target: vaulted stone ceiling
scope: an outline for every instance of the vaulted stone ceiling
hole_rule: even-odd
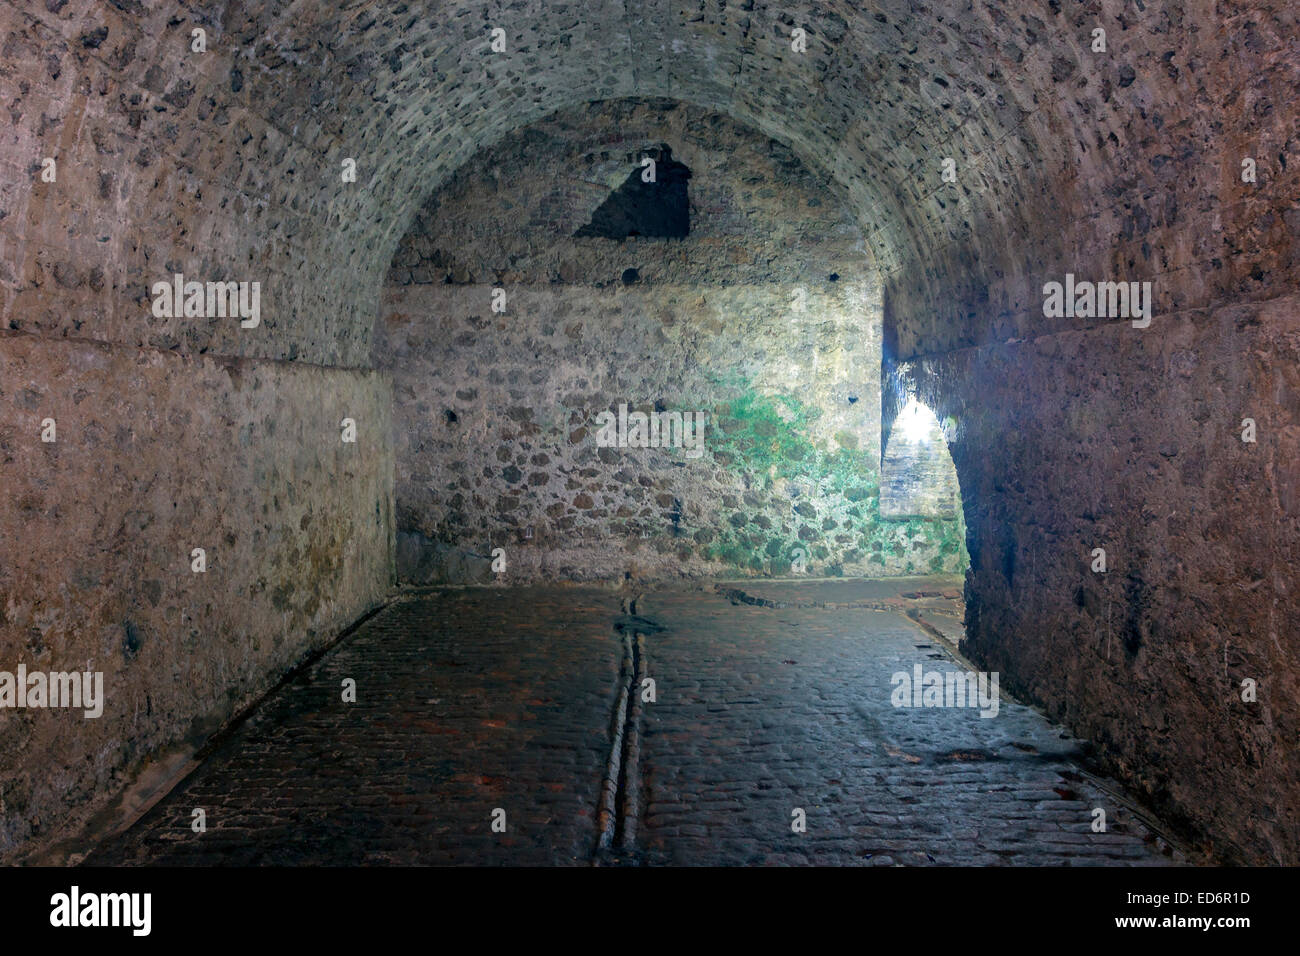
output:
[[[1296,119],[1284,106],[1297,69],[1294,14],[1285,1],[1255,4],[1248,16],[1229,4],[1030,3],[904,2],[763,3],[756,0],[470,3],[377,2],[207,3],[71,0],[9,1],[0,88],[12,125],[0,135],[10,165],[55,154],[80,187],[16,197],[0,225],[0,243],[24,247],[20,272],[2,276],[5,304],[20,327],[187,349],[361,365],[383,273],[416,208],[465,159],[509,131],[583,100],[631,95],[675,97],[729,114],[790,145],[806,162],[832,175],[866,231],[887,279],[891,345],[900,357],[1046,330],[1039,289],[1046,272],[1102,270],[1144,277],[1176,271],[1188,279],[1163,305],[1182,309],[1240,295],[1264,297],[1298,266],[1278,239],[1297,197]],[[268,273],[261,333],[181,322],[148,326],[140,318],[148,283],[195,261],[211,271]],[[1275,182],[1269,190],[1244,190],[1237,173],[1243,156],[1257,156]],[[53,284],[74,291],[80,310],[52,309],[39,291]],[[357,183],[341,182],[340,163],[356,159]],[[205,29],[207,52],[191,52],[191,30]],[[1223,228],[1222,240],[1195,228],[1209,216]],[[954,159],[957,183],[940,178],[943,159]],[[794,29],[806,29],[806,53],[793,50]],[[1106,30],[1106,52],[1093,52],[1095,28]],[[504,52],[491,50],[494,28],[504,30]]]

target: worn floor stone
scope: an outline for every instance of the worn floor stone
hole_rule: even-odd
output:
[[[641,708],[642,813],[636,850],[601,861],[662,864],[1163,864],[1175,861],[1124,806],[1090,781],[1076,761],[1077,743],[1027,707],[1003,699],[997,718],[982,720],[973,710],[902,710],[890,706],[890,675],[915,663],[945,671],[956,666],[936,642],[898,613],[842,605],[952,593],[953,579],[902,582],[766,583],[761,589],[769,600],[822,606],[776,608],[734,604],[722,593],[670,589],[642,595],[630,617],[615,591],[590,588],[474,589],[414,595],[388,608],[266,701],[194,774],[131,829],[90,855],[89,862],[104,864],[405,864],[558,865],[591,863],[596,853],[596,811],[608,753],[623,644],[614,624],[647,620],[645,671],[656,683],[656,700]],[[1108,832],[1091,833],[1093,807],[1106,809]],[[341,687],[348,677],[357,681],[357,703],[342,703]],[[793,808],[807,812],[807,833],[791,832]],[[205,809],[208,831],[191,831],[193,809]],[[506,810],[506,833],[490,829],[496,808]]]
[[[660,592],[646,597],[642,611],[667,629],[648,644],[648,674],[656,680],[658,702],[647,707],[643,770],[647,792],[647,817],[641,829],[648,861],[684,864],[900,864],[939,865],[1167,863],[1144,826],[1079,771],[1079,743],[1031,709],[1003,698],[995,718],[964,708],[903,709],[891,706],[891,675],[901,671],[962,669],[941,646],[898,612],[849,607],[856,603],[894,601],[917,582],[820,583],[752,585],[766,599],[788,607],[737,606],[722,596]],[[1106,810],[1107,833],[1092,833],[1093,808]],[[806,813],[807,833],[792,833],[792,810]],[[922,594],[951,593],[951,583],[921,585]]]
[[[560,864],[586,862],[594,842],[596,801],[607,754],[609,707],[618,678],[618,647],[609,628],[618,602],[606,592],[554,589],[543,591],[445,593],[387,609],[274,696],[187,781],[131,831],[90,858],[91,863],[244,864]],[[192,809],[205,808],[209,830],[201,836],[191,831]],[[356,680],[356,704],[342,703],[342,681]],[[492,833],[492,812],[505,809],[506,833]]]

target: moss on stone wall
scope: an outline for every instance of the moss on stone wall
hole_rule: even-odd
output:
[[[858,448],[855,433],[839,430],[828,440],[821,437],[824,411],[791,394],[765,393],[734,377],[715,376],[716,384],[736,390],[736,398],[715,407],[709,445],[712,456],[765,498],[764,521],[743,506],[730,510],[705,550],[706,557],[749,571],[788,575],[802,554],[809,573],[833,576],[850,572],[962,573],[968,566],[962,521],[914,518],[901,521],[882,519],[879,514],[879,464]],[[780,528],[770,527],[772,514],[790,513],[790,525]],[[788,497],[788,504],[769,500],[778,496]]]

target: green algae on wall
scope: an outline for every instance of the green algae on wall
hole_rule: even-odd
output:
[[[740,507],[731,512],[705,550],[704,556],[754,573],[789,574],[802,560],[809,574],[833,576],[848,573],[963,573],[968,565],[961,515],[954,520],[913,518],[903,521],[882,519],[879,514],[879,469],[874,457],[860,450],[857,435],[841,428],[828,441],[822,437],[825,411],[791,394],[759,392],[750,383],[728,383],[740,393],[732,401],[714,406],[709,447],[716,461],[743,477],[747,486],[759,492],[750,501],[785,495],[791,522],[781,527],[763,527],[771,521]],[[783,510],[776,504],[763,510],[768,516]]]

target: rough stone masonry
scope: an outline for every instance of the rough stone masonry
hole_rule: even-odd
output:
[[[880,299],[877,273],[860,231],[832,193],[787,149],[716,114],[661,100],[591,104],[530,125],[475,158],[417,216],[394,258],[375,339],[375,364],[394,378],[398,573],[418,583],[496,580],[489,557],[500,546],[509,581],[753,573],[857,575],[964,571],[965,552],[957,517],[887,521],[880,512]],[[690,232],[683,238],[590,236],[588,227],[630,172],[639,183],[642,158],[663,154],[689,170]],[[705,423],[699,449],[600,447],[600,416],[620,408],[697,416]]]
[[[837,491],[808,493],[817,517],[786,513],[788,484],[722,491],[755,470],[712,451],[698,485],[659,473],[659,458],[638,456],[622,483],[568,438],[617,396],[607,353],[581,386],[565,350],[626,340],[683,363],[718,356],[743,378],[677,394],[703,379],[652,371],[617,382],[629,403],[683,401],[791,437],[780,409],[745,415],[795,388],[773,363],[747,368],[753,350],[781,351],[741,306],[763,301],[776,234],[730,245],[713,197],[730,194],[761,223],[778,214],[760,188],[725,182],[728,169],[790,180],[782,226],[816,241],[779,250],[773,276],[860,234],[864,253],[831,292],[828,269],[807,282],[812,308],[844,319],[816,341],[856,343],[879,309],[881,433],[860,435],[858,451],[886,453],[896,412],[918,396],[942,424],[960,481],[967,552],[967,652],[1089,740],[1122,779],[1229,860],[1300,863],[1300,599],[1293,570],[1300,559],[1300,384],[1296,373],[1300,214],[1300,32],[1289,0],[1100,2],[881,0],[868,4],[719,0],[304,3],[0,0],[0,670],[104,671],[106,707],[96,722],[48,711],[0,714],[0,857],[34,854],[111,805],[143,766],[204,739],[305,655],[384,598],[396,578],[399,529],[411,564],[444,575],[448,554],[544,536],[514,567],[536,578],[582,576],[611,553],[653,573],[727,566],[767,574],[806,525],[814,573],[874,568],[870,512],[850,516]],[[487,201],[479,155],[505,143],[530,183],[504,182],[574,233],[636,167],[614,168],[624,153],[664,145],[694,173],[698,258],[625,260],[638,237],[601,259],[593,236],[545,242],[566,258],[484,259],[471,229],[426,246],[453,281],[444,289],[415,277],[428,211]],[[1092,282],[1152,282],[1152,322],[1044,315],[1042,289],[1070,274]],[[260,321],[152,313],[150,289],[178,274],[204,282],[260,282]],[[509,367],[481,364],[477,397],[446,396],[447,380],[406,381],[390,357],[470,356],[511,346]],[[553,116],[626,108],[629,130],[569,123],[584,150],[577,178],[524,152],[559,158]],[[864,366],[810,377],[846,416],[837,388],[869,384]],[[605,552],[569,553],[566,535],[602,525]],[[792,434],[828,455],[848,446],[812,423]],[[516,324],[503,329],[481,293],[505,287]],[[446,411],[497,433],[461,445]],[[860,310],[834,302],[852,283],[867,292]],[[546,235],[542,223],[515,221],[510,236]],[[397,428],[418,419],[426,449]]]

